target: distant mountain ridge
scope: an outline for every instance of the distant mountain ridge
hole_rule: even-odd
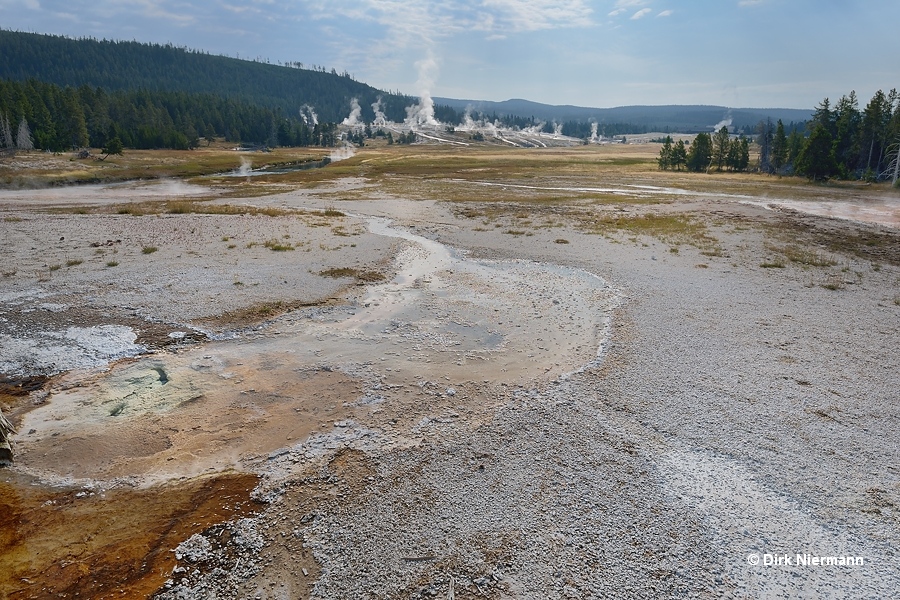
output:
[[[417,102],[413,96],[383,91],[343,74],[249,61],[166,45],[91,39],[75,39],[62,36],[17,32],[0,29],[0,79],[23,81],[31,79],[62,86],[102,88],[107,90],[173,92],[214,95],[277,110],[283,115],[296,118],[302,106],[312,106],[320,121],[338,123],[350,114],[353,98],[359,101],[362,121],[371,123],[376,118],[372,105],[381,97],[381,108],[388,120],[400,122],[406,117],[406,107]],[[605,128],[616,133],[654,131],[690,132],[711,131],[716,124],[731,119],[731,130],[751,129],[762,119],[782,120],[786,124],[809,120],[812,110],[733,108],[717,106],[628,106],[612,108],[595,108],[566,105],[556,106],[519,99],[497,102],[443,98],[435,98],[435,118],[452,125],[459,123],[467,106],[488,116],[513,117],[504,121],[509,125],[530,125],[522,121],[533,117],[536,121],[568,123],[567,131],[583,137],[585,127],[572,124],[591,122],[618,126]]]
[[[486,113],[509,114],[525,118],[533,117],[537,120],[562,122],[571,121],[595,121],[599,123],[630,123],[646,127],[650,130],[692,132],[710,131],[718,124],[731,120],[730,129],[736,130],[755,126],[759,121],[771,118],[773,122],[781,119],[785,125],[810,120],[813,110],[777,108],[732,108],[721,106],[691,105],[640,105],[609,108],[598,108],[567,105],[549,105],[521,99],[512,99],[500,102],[456,99],[435,96],[434,101],[463,112],[468,106],[474,110]]]

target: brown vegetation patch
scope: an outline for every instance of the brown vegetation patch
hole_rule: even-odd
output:
[[[267,320],[288,312],[302,308],[313,306],[318,306],[331,303],[333,299],[329,299],[323,302],[317,301],[312,302],[296,300],[278,300],[262,302],[224,313],[219,316],[204,320],[209,324],[216,326],[228,326],[254,324]]]
[[[873,262],[900,265],[900,232],[883,227],[859,224],[854,222],[818,217],[786,211],[779,214],[779,222],[769,230],[773,235],[782,239],[790,238],[794,243],[805,248],[815,246],[832,252],[855,256]]]
[[[341,267],[339,268],[333,268],[321,271],[318,273],[320,276],[334,278],[354,278],[361,282],[369,283],[373,283],[385,280],[385,275],[378,271],[370,270],[362,271],[348,267]]]
[[[8,478],[0,484],[0,585],[4,598],[75,597],[99,599],[147,596],[162,585],[175,565],[174,554],[170,550],[189,537],[213,525],[256,510],[258,506],[249,496],[259,480],[255,475],[231,473],[138,490],[109,490],[105,492],[71,489],[48,488]]]

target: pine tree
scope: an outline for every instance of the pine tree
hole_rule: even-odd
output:
[[[673,147],[671,163],[673,169],[680,170],[684,168],[687,162],[687,150],[683,140],[678,140]]]
[[[775,171],[781,170],[786,165],[788,150],[787,139],[783,123],[780,118],[777,122],[775,134],[772,141],[771,164]]]
[[[727,127],[724,126],[716,132],[713,138],[713,144],[712,163],[716,164],[716,168],[719,172],[726,165],[729,153],[729,133]]]
[[[657,160],[659,170],[667,170],[673,167],[673,153],[672,138],[668,135],[665,139]]]
[[[739,156],[737,166],[737,170],[744,171],[749,167],[750,159],[750,141],[742,134],[739,138],[740,148]]]
[[[833,137],[823,124],[816,123],[810,137],[797,158],[795,166],[798,173],[805,175],[812,180],[819,180],[827,178],[837,173],[837,166],[834,155]]]
[[[698,133],[691,145],[687,155],[687,170],[695,172],[704,171],[709,168],[712,151],[712,141],[709,133]]]
[[[6,150],[10,150],[15,148],[14,140],[12,134],[9,120],[5,113],[0,116],[0,149]]]
[[[34,143],[32,138],[31,131],[25,118],[23,117],[20,122],[16,138],[16,147],[20,150],[28,151],[34,149]]]
[[[759,164],[760,171],[770,174],[773,170],[771,153],[773,137],[773,128],[771,118],[764,121],[760,121],[757,125],[756,130],[758,135],[757,142],[760,147]]]
[[[842,176],[846,178],[858,165],[859,150],[857,133],[861,122],[861,117],[855,91],[851,91],[848,96],[843,96],[838,102],[834,111],[834,149],[835,159]]]

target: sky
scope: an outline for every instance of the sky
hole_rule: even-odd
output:
[[[863,107],[876,90],[900,87],[900,44],[895,29],[900,20],[900,2],[893,0],[256,0],[0,0],[0,28],[40,33],[172,44],[229,56],[280,63],[297,62],[350,73],[356,79],[385,90],[464,99],[500,101],[516,97],[544,103],[599,107],[631,105],[698,104],[749,107],[812,108],[827,96],[833,101],[855,89]]]

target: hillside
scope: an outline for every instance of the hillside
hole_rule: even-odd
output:
[[[415,102],[411,97],[387,93],[352,79],[347,75],[247,61],[164,45],[119,41],[80,39],[0,30],[0,79],[23,81],[33,78],[43,82],[76,87],[84,85],[112,90],[143,90],[210,94],[241,100],[269,108],[280,109],[284,115],[296,115],[303,105],[312,106],[321,121],[339,122],[351,112],[351,98],[357,98],[363,111],[363,118],[371,122],[375,116],[371,104],[382,96],[384,112],[390,120],[402,121],[405,116],[405,107]]]

